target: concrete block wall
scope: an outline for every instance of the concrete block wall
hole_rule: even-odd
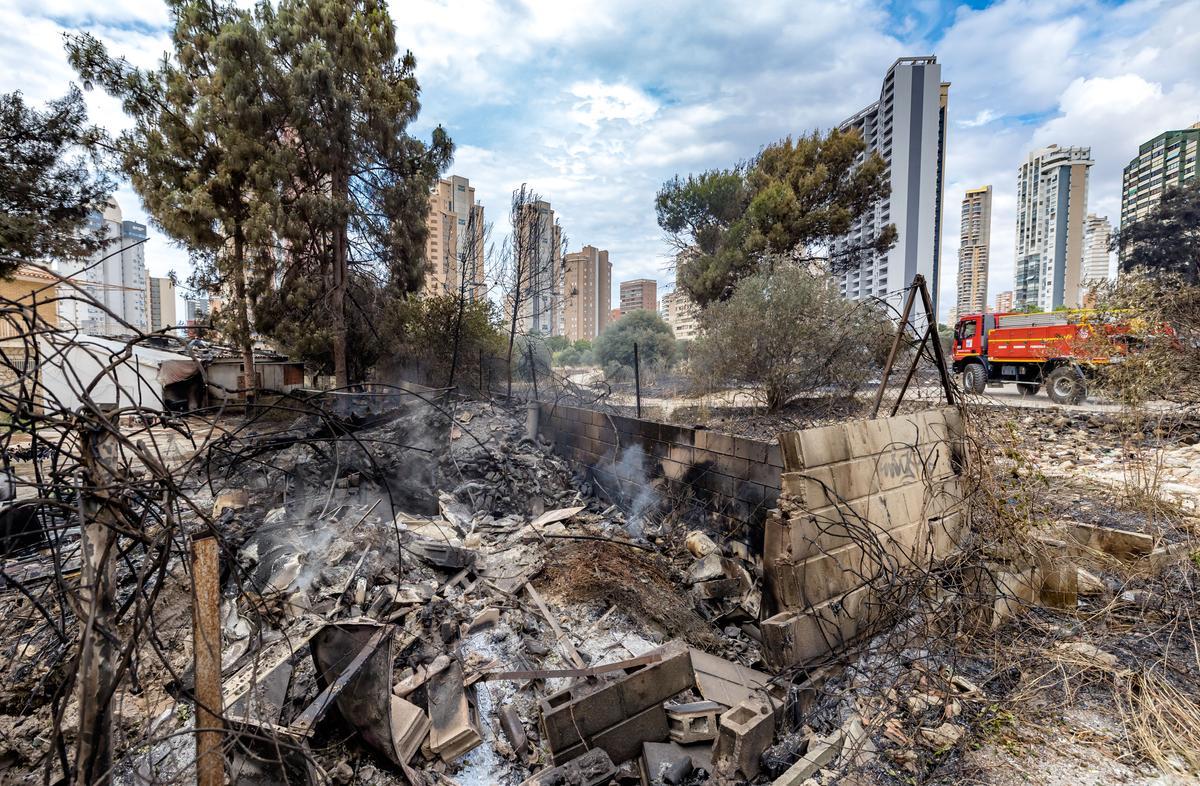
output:
[[[542,435],[554,443],[557,453],[578,465],[594,481],[603,496],[626,505],[638,499],[679,503],[685,500],[699,507],[719,532],[747,543],[756,554],[761,548],[763,522],[768,511],[776,506],[781,489],[782,455],[778,444],[710,431],[565,406],[542,403],[539,424]]]

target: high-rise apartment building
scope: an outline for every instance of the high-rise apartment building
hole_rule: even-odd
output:
[[[1005,291],[997,294],[995,302],[995,311],[998,313],[1006,313],[1013,311],[1013,299],[1014,295],[1013,291]]]
[[[698,332],[698,323],[699,307],[683,290],[676,289],[671,292],[665,294],[661,300],[661,315],[663,319],[671,328],[677,340],[694,340]]]
[[[90,303],[78,298],[78,290],[65,285],[59,288],[64,299],[59,302],[60,323],[73,326],[84,333],[103,335],[127,334],[132,329],[143,331],[148,327],[146,302],[147,288],[144,249],[147,233],[144,224],[123,219],[122,211],[115,200],[110,199],[103,213],[94,213],[91,218],[92,227],[103,227],[108,240],[104,248],[85,260],[61,262],[58,271],[85,291],[96,303]]]
[[[1121,221],[1123,227],[1146,216],[1161,199],[1167,188],[1174,185],[1181,185],[1197,176],[1197,156],[1200,145],[1200,122],[1187,129],[1168,131],[1140,145],[1138,155],[1124,168]]]
[[[990,185],[967,191],[962,202],[960,226],[960,243],[958,255],[957,314],[980,313],[985,312],[988,281],[992,189]]]
[[[475,190],[466,178],[455,175],[439,180],[431,191],[427,219],[428,232],[425,251],[426,271],[422,291],[422,295],[463,294],[471,301],[486,297],[486,286],[484,278],[485,230],[483,206],[475,202]]]
[[[170,278],[147,277],[147,315],[149,332],[156,332],[176,326],[176,309],[175,305],[176,289],[174,282]]]
[[[563,252],[561,238],[561,227],[557,224],[553,210],[548,202],[541,200],[521,205],[514,230],[517,235],[516,263],[519,273],[516,292],[509,292],[506,306],[510,311],[516,299],[518,329],[525,333],[537,332],[543,335],[558,335],[562,333],[561,297],[563,270]]]
[[[563,335],[573,342],[581,339],[592,340],[608,326],[611,307],[611,264],[608,251],[588,245],[580,251],[567,254],[564,262],[563,307]]]
[[[1084,256],[1081,274],[1081,284],[1107,281],[1109,277],[1111,253],[1110,248],[1112,237],[1112,226],[1107,217],[1096,216],[1095,214],[1088,214],[1085,223],[1085,231]]]
[[[647,279],[636,279],[621,282],[619,289],[621,314],[625,315],[634,310],[644,310],[657,311],[657,284],[655,280]]]
[[[1062,147],[1052,145],[1031,153],[1018,171],[1014,306],[1018,309],[1034,306],[1046,312],[1061,306],[1078,306],[1081,301],[1081,281],[1089,171],[1093,164],[1090,147]]]
[[[891,193],[853,227],[850,233],[834,247],[843,249],[867,241],[889,224],[895,224],[899,240],[889,251],[842,275],[839,289],[844,297],[853,300],[890,296],[898,303],[901,292],[919,272],[926,278],[936,305],[941,264],[940,254],[945,150],[949,83],[941,82],[941,68],[934,56],[899,58],[888,70],[878,100],[841,124],[841,130],[858,130],[866,143],[860,162],[875,151],[887,162]]]

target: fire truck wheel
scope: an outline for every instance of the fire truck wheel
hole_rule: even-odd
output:
[[[963,386],[965,391],[974,394],[979,394],[984,392],[986,385],[986,376],[985,371],[982,365],[978,363],[970,363],[963,369]]]
[[[1038,383],[1017,383],[1017,387],[1019,394],[1026,397],[1030,397],[1035,395],[1040,391],[1041,385]]]
[[[1066,366],[1061,366],[1050,373],[1047,379],[1048,394],[1052,401],[1059,404],[1077,404],[1083,401],[1086,395],[1086,385],[1082,374],[1076,369]]]

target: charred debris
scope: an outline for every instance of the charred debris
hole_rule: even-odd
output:
[[[901,782],[952,771],[969,732],[997,722],[996,702],[1020,681],[991,651],[963,652],[963,631],[994,631],[1018,606],[1051,607],[1116,592],[1095,575],[1011,555],[981,573],[980,542],[966,534],[970,447],[959,432],[916,452],[916,474],[854,457],[923,443],[922,427],[962,423],[955,412],[908,419],[914,433],[902,438],[898,421],[872,421],[860,446],[850,431],[812,429],[784,442],[784,493],[757,542],[720,531],[697,504],[665,493],[635,513],[611,500],[537,432],[523,402],[457,400],[440,391],[381,390],[282,400],[238,419],[145,421],[110,412],[69,426],[79,442],[49,440],[55,424],[43,424],[43,445],[19,446],[41,484],[21,541],[9,539],[0,580],[5,685],[0,689],[0,782],[322,784],[785,784]],[[1073,668],[1116,671],[1118,657],[1092,643],[1052,641]],[[922,499],[916,530],[904,519],[882,526],[880,509],[910,511]],[[860,507],[847,498],[860,473],[869,480]]]

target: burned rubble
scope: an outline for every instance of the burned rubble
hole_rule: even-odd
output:
[[[439,393],[403,391],[270,408],[227,425],[190,452],[179,491],[190,501],[183,519],[192,539],[211,534],[218,544],[219,696],[204,700],[193,608],[200,572],[182,543],[137,551],[116,568],[117,604],[139,606],[142,586],[154,591],[141,635],[128,627],[130,669],[113,700],[114,780],[121,783],[204,782],[206,765],[193,740],[216,718],[224,777],[235,783],[678,784],[776,783],[788,786],[937,780],[978,767],[972,746],[1016,733],[1008,706],[1035,690],[1078,692],[1143,712],[1151,695],[1162,703],[1133,742],[1158,767],[1187,766],[1186,748],[1197,685],[1169,659],[1179,647],[1168,630],[1146,636],[1141,623],[1187,620],[1195,571],[1176,544],[1191,542],[1185,513],[1113,529],[1116,510],[1093,498],[1032,539],[989,538],[988,516],[1043,509],[1009,481],[1042,471],[1003,451],[986,453],[977,432],[962,440],[961,412],[947,409],[783,434],[782,496],[765,518],[759,551],[668,493],[643,499],[637,510],[606,497],[594,477],[534,427],[524,403],[454,399]],[[16,783],[59,772],[80,713],[71,691],[70,641],[78,634],[74,607],[38,591],[77,575],[28,550],[4,565],[3,612],[26,626],[3,650],[9,680],[0,694],[0,772]],[[669,478],[646,478],[647,489],[667,489]],[[1137,671],[1141,657],[1163,664],[1154,671]]]

